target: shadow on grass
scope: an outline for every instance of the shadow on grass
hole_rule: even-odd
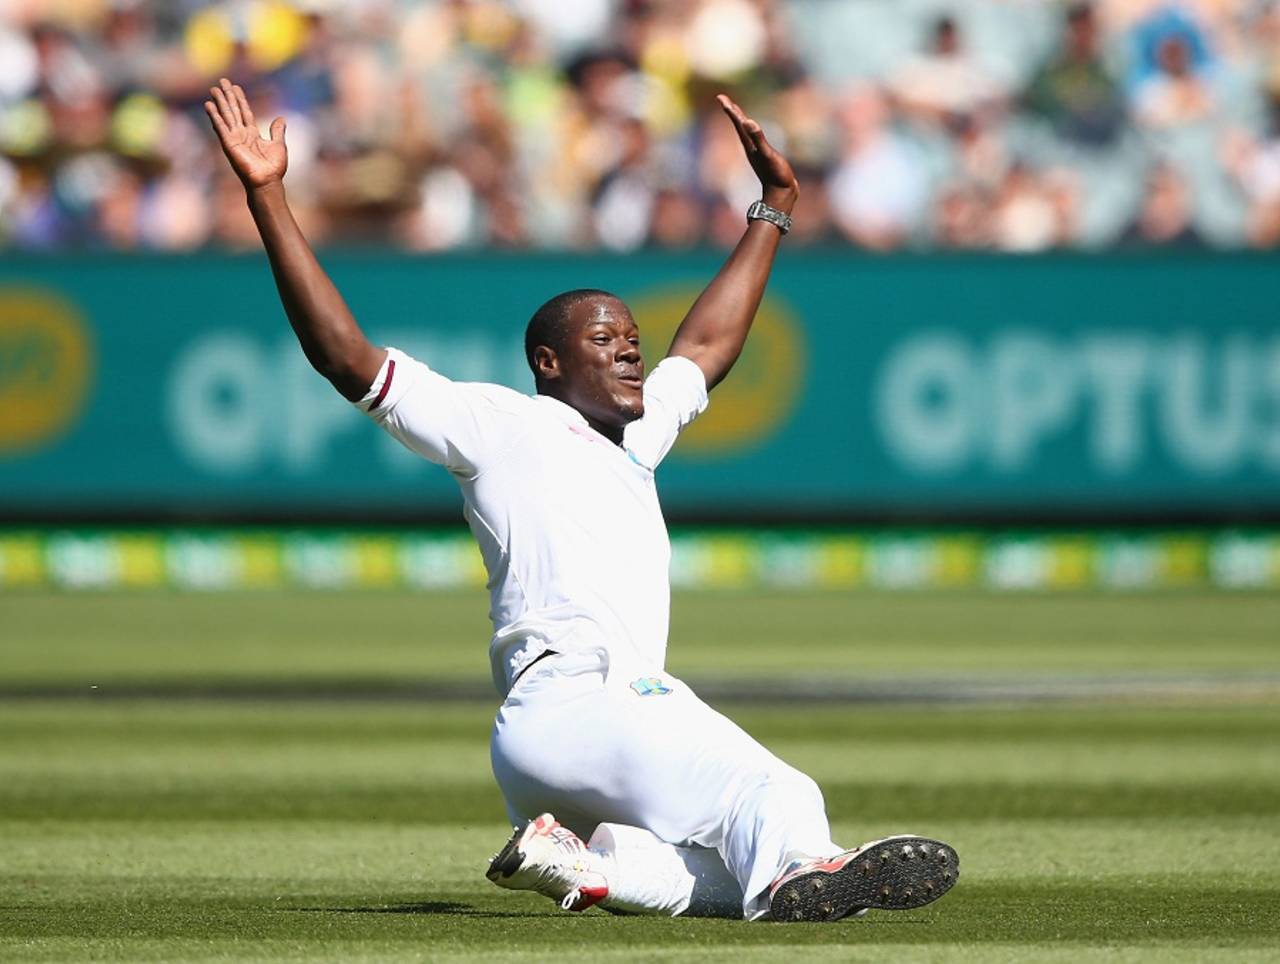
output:
[[[346,914],[430,915],[445,915],[471,917],[504,918],[530,918],[547,915],[524,912],[485,910],[468,904],[450,901],[429,901],[386,905],[284,908],[290,912]]]

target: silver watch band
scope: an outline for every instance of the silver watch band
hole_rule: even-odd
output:
[[[747,211],[746,216],[748,220],[763,220],[775,225],[784,236],[792,227],[792,218],[787,214],[769,206],[759,199],[751,204]]]

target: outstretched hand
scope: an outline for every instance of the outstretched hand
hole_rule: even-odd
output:
[[[219,86],[210,89],[212,99],[203,103],[231,166],[247,189],[261,187],[282,179],[287,169],[287,149],[284,142],[285,122],[284,117],[278,117],[270,124],[270,139],[262,138],[242,88],[223,77]]]
[[[725,113],[734,125],[752,169],[760,180],[762,188],[762,199],[770,206],[790,213],[799,195],[798,184],[790,163],[767,140],[760,124],[746,115],[738,105],[726,95],[720,94],[717,99]]]

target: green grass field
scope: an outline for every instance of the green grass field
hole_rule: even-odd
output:
[[[1222,682],[1209,698],[1143,697],[1003,704],[726,702],[721,708],[824,787],[837,838],[851,842],[906,829],[944,837],[960,849],[964,877],[951,895],[923,910],[810,927],[564,914],[543,898],[497,890],[482,869],[509,832],[488,770],[487,741],[493,701],[310,699],[307,686],[432,681],[476,692],[485,679],[483,600],[474,595],[351,594],[332,595],[0,594],[0,959],[19,960],[502,960],[507,959],[776,960],[802,949],[817,960],[1276,960],[1280,934],[1280,707],[1273,698],[1280,671],[1280,598],[1257,595],[684,595],[675,601],[671,667],[690,680],[794,683],[808,679],[956,680],[995,677],[1009,681],[1195,678]],[[219,698],[176,700],[164,693],[193,684],[219,683]],[[247,698],[262,683],[294,688],[280,701]],[[148,688],[148,699],[111,698],[129,685]]]

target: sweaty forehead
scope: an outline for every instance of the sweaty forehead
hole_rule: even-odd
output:
[[[635,322],[627,306],[617,298],[602,296],[594,296],[582,300],[571,308],[568,315],[571,330],[580,331],[588,326],[601,324],[624,327],[635,327]]]

